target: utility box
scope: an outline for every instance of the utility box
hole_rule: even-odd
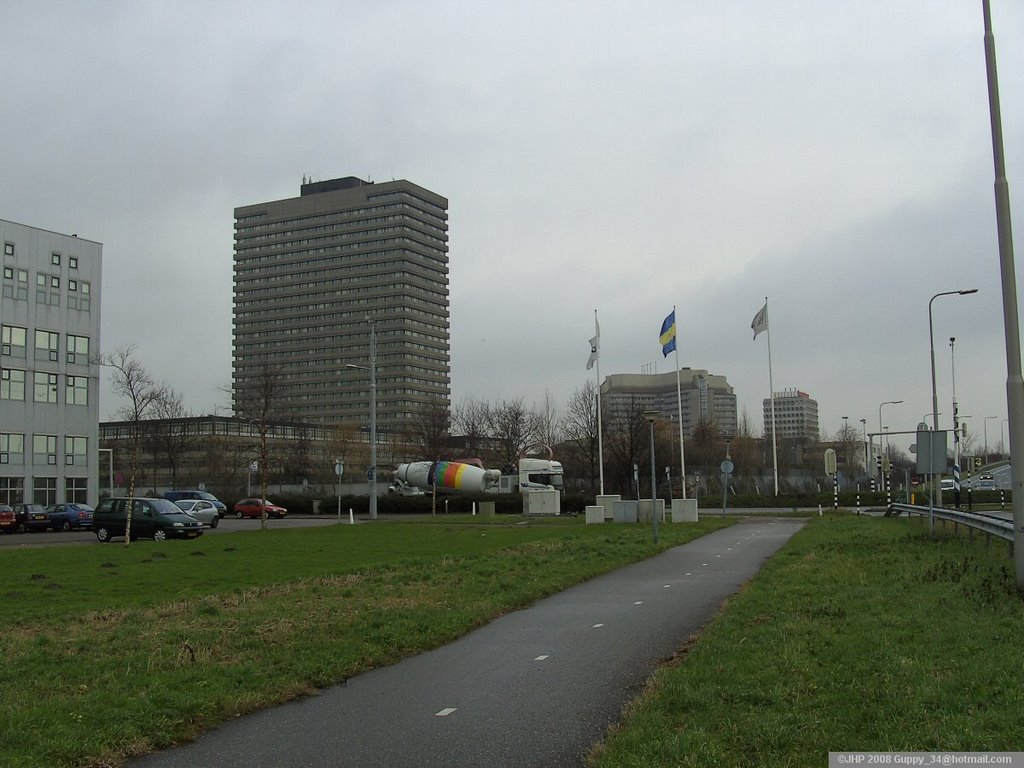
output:
[[[598,495],[596,498],[595,505],[604,507],[605,513],[605,520],[609,521],[614,519],[614,504],[621,500],[621,496],[616,494],[614,495]]]
[[[531,489],[522,493],[523,499],[523,511],[524,515],[560,516],[560,492],[552,487],[548,489]]]
[[[638,512],[638,502],[629,500],[619,500],[614,502],[613,507],[613,521],[616,523],[636,523]]]
[[[484,501],[479,503],[480,515],[485,516],[495,516],[495,502]]]
[[[689,499],[673,499],[671,507],[671,518],[673,523],[680,522],[698,522],[698,508],[697,499],[687,498]]]
[[[603,524],[605,521],[605,508],[602,506],[593,505],[585,507],[586,524]]]
[[[651,511],[652,509],[652,499],[643,499],[638,502],[638,521],[644,523],[648,523],[652,521]],[[653,505],[655,512],[658,516],[659,522],[664,522],[665,518],[665,503],[663,499],[655,499]]]

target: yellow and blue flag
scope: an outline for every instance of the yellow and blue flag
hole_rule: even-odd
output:
[[[664,319],[661,327],[660,340],[663,350],[663,356],[667,356],[670,352],[676,350],[676,334],[675,309]]]

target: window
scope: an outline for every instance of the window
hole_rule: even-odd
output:
[[[36,371],[34,374],[34,402],[41,403],[57,403],[57,374]]]
[[[0,351],[1,355],[25,358],[26,346],[27,329],[19,326],[3,325],[0,329]]]
[[[68,260],[70,269],[78,269],[78,256],[69,256]]]
[[[0,476],[0,503],[11,505],[22,502],[24,498],[24,477],[16,477]]]
[[[59,267],[61,263],[61,254],[56,252],[51,252],[51,264]]]
[[[54,289],[59,289],[60,285],[60,278],[56,276],[50,276],[50,287]]]
[[[87,504],[88,479],[84,477],[67,477],[65,480],[65,502],[70,503]]]
[[[75,335],[69,333],[66,340],[67,356],[67,363],[84,365],[88,364],[89,348],[89,337]]]
[[[83,376],[69,376],[66,376],[66,383],[65,402],[69,405],[88,405],[88,378]]]
[[[28,271],[23,269],[17,269],[17,284],[14,298],[26,301],[28,300]]]
[[[56,503],[56,497],[57,477],[33,477],[33,503],[40,504],[46,506]]]
[[[24,434],[16,433],[0,433],[0,464],[24,464]]]
[[[65,436],[65,464],[72,465],[78,464],[84,466],[87,464],[87,438],[79,436]]]
[[[58,362],[59,338],[58,332],[37,329],[35,332],[35,359],[40,360],[54,362]]]
[[[0,399],[25,401],[25,383],[26,371],[17,369],[0,369]]]
[[[15,248],[13,243],[9,242],[5,242],[4,247],[4,252],[5,256],[13,257],[15,254]]]
[[[33,437],[33,464],[40,465],[44,464],[57,465],[57,435],[35,434]]]
[[[68,289],[68,307],[72,309],[79,309],[87,312],[90,308],[90,283],[83,281],[69,280]]]

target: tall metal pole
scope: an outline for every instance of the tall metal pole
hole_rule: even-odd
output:
[[[643,414],[644,418],[649,422],[650,436],[651,491],[651,511],[653,527],[653,540],[656,545],[659,541],[656,496],[655,442],[654,427],[658,412],[653,410],[646,410]]]
[[[882,412],[882,408],[884,405],[895,404],[900,404],[904,402],[901,399],[896,401],[885,401],[879,405],[879,455],[881,456],[883,452],[883,446],[882,442],[883,438]],[[887,485],[884,470],[883,468],[880,472],[880,482],[881,480],[880,490],[885,491]]]
[[[955,507],[960,510],[961,502],[961,489],[960,444],[958,410],[955,387],[955,337],[950,337],[951,359],[951,374],[952,404],[953,408],[952,419],[954,439],[953,483]]]
[[[376,422],[377,414],[376,391],[376,345],[374,321],[370,318],[370,439],[371,443],[370,450],[370,489],[369,512],[371,520],[377,520],[377,433]]]
[[[933,431],[938,432],[938,409],[935,358],[932,304],[937,297],[949,295],[966,295],[976,293],[976,288],[951,291],[945,291],[934,294],[930,299],[928,305],[931,378],[932,392],[932,413]],[[933,474],[932,479],[933,486],[932,493],[939,506],[941,506],[941,485],[939,481],[939,475]]]
[[[1020,340],[1008,184],[1005,171],[996,61],[989,0],[983,0],[984,38],[995,177],[994,185],[1003,303],[1005,345],[1007,361],[1007,397],[1011,464],[1012,498],[1015,541],[1014,551],[1015,577],[1018,590],[1024,592],[1024,541],[1017,540],[1024,537],[1024,460],[1013,461],[1015,438],[1024,435],[1024,379],[1021,372]]]
[[[861,418],[860,421],[862,424],[864,436],[864,459],[865,461],[864,466],[865,476],[867,475],[869,463],[868,442],[866,427],[866,419]]]

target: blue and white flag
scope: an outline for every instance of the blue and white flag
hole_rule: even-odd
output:
[[[662,345],[663,356],[667,357],[668,354],[676,349],[676,334],[675,309],[663,320],[661,328],[659,340]]]

